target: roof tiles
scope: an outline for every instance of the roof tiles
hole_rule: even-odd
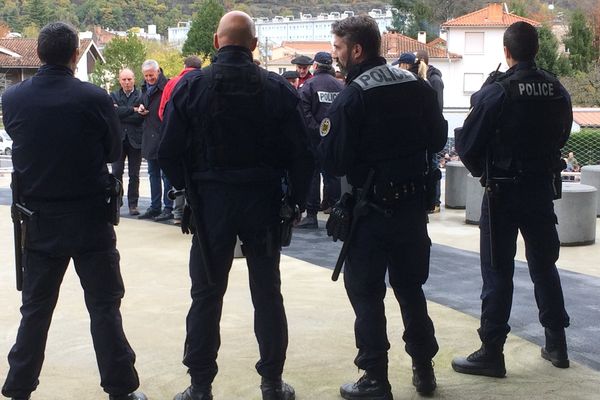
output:
[[[518,21],[527,22],[534,26],[540,26],[539,22],[513,14],[507,12],[501,3],[494,3],[487,6],[487,7],[473,12],[450,20],[443,24],[442,25],[443,28],[450,27],[471,26],[492,27],[507,27]]]

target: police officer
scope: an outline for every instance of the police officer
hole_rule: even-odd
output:
[[[307,145],[303,121],[298,108],[299,99],[295,91],[281,76],[260,68],[253,63],[252,52],[257,44],[254,23],[244,12],[234,11],[223,15],[214,38],[214,44],[218,51],[212,65],[202,70],[190,72],[182,77],[166,109],[163,130],[164,136],[159,151],[160,163],[176,188],[185,188],[194,213],[197,229],[192,242],[190,265],[192,304],[187,317],[187,333],[183,362],[188,368],[192,383],[176,400],[212,400],[211,385],[217,371],[216,359],[220,343],[219,323],[237,236],[241,239],[249,270],[250,288],[255,311],[255,330],[261,356],[255,367],[262,378],[261,387],[263,400],[291,400],[295,397],[293,388],[281,380],[288,341],[286,317],[280,287],[279,265],[281,237],[279,213],[282,195],[282,177],[287,170],[293,190],[292,199],[293,204],[303,205],[314,162]]]
[[[561,369],[569,366],[564,328],[569,325],[569,317],[565,309],[561,284],[555,263],[559,255],[559,241],[555,225],[557,220],[553,210],[553,201],[560,189],[560,150],[568,139],[572,122],[572,109],[569,95],[557,79],[551,74],[536,67],[534,59],[538,49],[538,37],[536,29],[528,23],[518,22],[510,26],[504,34],[504,52],[509,69],[505,74],[493,75],[489,82],[471,97],[471,111],[457,140],[456,146],[461,159],[474,176],[481,176],[487,187],[482,205],[482,213],[480,223],[481,271],[483,280],[481,322],[478,332],[482,343],[481,348],[465,358],[455,358],[452,363],[454,370],[461,373],[501,377],[506,373],[503,352],[503,347],[510,328],[508,324],[512,302],[514,262],[518,230],[525,240],[527,261],[534,287],[540,322],[545,329],[546,343],[540,355]],[[558,186],[553,185],[554,177],[558,177]]]
[[[60,285],[69,262],[72,258],[84,291],[86,304],[91,320],[91,331],[103,388],[111,400],[143,400],[147,397],[136,391],[140,383],[134,366],[135,355],[124,334],[119,306],[124,293],[114,229],[108,221],[105,200],[109,176],[106,163],[117,161],[121,154],[121,138],[118,119],[111,98],[100,88],[80,81],[73,76],[79,56],[79,42],[77,30],[63,23],[50,23],[41,30],[37,43],[37,53],[43,65],[33,77],[9,88],[3,96],[3,122],[13,141],[13,164],[22,191],[18,200],[35,213],[26,223],[22,317],[15,344],[8,355],[10,369],[2,390],[2,395],[20,400],[28,399],[38,385],[38,378],[42,367],[48,331],[58,298]]]
[[[306,82],[299,92],[303,112],[308,132],[311,150],[316,154],[317,148],[320,143],[319,127],[321,122],[327,113],[333,101],[338,94],[344,88],[344,84],[335,78],[331,54],[326,52],[319,52],[315,55],[313,67],[315,72],[313,78]],[[323,175],[323,200],[324,210],[332,206],[339,200],[341,188],[340,183],[340,178],[321,171],[320,166],[315,166],[306,206],[308,215],[298,224],[296,228],[318,229],[317,214],[321,206],[321,172]]]
[[[369,212],[358,220],[346,261],[344,279],[346,290],[356,316],[355,333],[358,350],[354,363],[366,373],[356,382],[343,385],[340,389],[343,399],[393,399],[388,376],[388,352],[390,345],[387,338],[384,305],[387,271],[390,284],[400,305],[405,329],[403,338],[413,363],[413,383],[419,393],[430,394],[437,388],[431,359],[438,351],[433,324],[428,315],[425,297],[422,288],[428,277],[431,242],[426,228],[427,216],[424,195],[424,175],[428,166],[426,152],[440,150],[447,139],[447,125],[438,106],[435,93],[427,83],[418,79],[410,72],[386,65],[385,59],[379,56],[381,39],[377,23],[369,16],[357,16],[334,22],[332,26],[334,51],[333,55],[347,72],[347,86],[333,102],[329,115],[321,124],[320,133],[324,138],[320,146],[326,170],[338,176],[346,175],[352,187],[368,190]],[[374,170],[373,185],[368,189],[364,183]]]

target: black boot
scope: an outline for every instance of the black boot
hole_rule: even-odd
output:
[[[260,386],[263,400],[295,400],[295,392],[293,388],[288,384],[284,382],[280,379],[273,380],[262,377]]]
[[[378,378],[371,376],[366,371],[361,378],[355,383],[349,383],[345,384],[340,387],[340,394],[343,399],[350,400],[393,400],[393,396],[391,390],[391,386],[386,378]]]
[[[481,348],[465,358],[461,357],[454,358],[452,361],[452,368],[457,372],[466,374],[487,376],[500,378],[505,377],[506,372],[502,346],[494,346],[482,344]]]
[[[424,362],[418,362],[413,360],[412,371],[413,369],[413,373],[412,384],[416,387],[416,391],[420,394],[425,395],[431,395],[435,390],[437,386],[433,368],[434,364],[431,360]]]
[[[126,395],[121,395],[117,396],[109,395],[109,400],[147,400],[147,398],[144,393],[137,391]]]
[[[213,398],[210,386],[203,389],[193,385],[191,385],[183,392],[176,395],[173,400],[212,400]]]
[[[549,328],[545,328],[546,345],[541,350],[541,357],[551,362],[556,368],[569,368],[570,364],[567,351],[567,347],[565,333],[564,329],[556,330],[550,330]]]

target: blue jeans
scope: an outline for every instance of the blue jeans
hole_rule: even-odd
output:
[[[173,208],[173,201],[168,198],[167,194],[172,186],[164,173],[162,173],[157,160],[147,160],[151,194],[151,204],[150,208],[157,211],[161,211],[161,196],[164,203],[164,209],[171,212]],[[162,179],[162,185],[161,182],[161,177]]]

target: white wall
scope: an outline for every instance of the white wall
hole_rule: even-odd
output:
[[[77,67],[75,73],[75,77],[82,81],[86,82],[89,81],[88,70],[88,66],[87,53],[83,55],[82,55],[77,65]]]
[[[457,54],[462,55],[462,60],[449,67],[446,71],[434,64],[434,59],[429,62],[442,70],[445,87],[444,100],[445,98],[445,107],[469,107],[471,102],[469,102],[472,91],[465,91],[465,74],[481,74],[482,79],[478,86],[486,79],[490,72],[494,71],[498,67],[498,63],[502,63],[499,71],[506,71],[508,67],[505,60],[503,50],[503,35],[506,28],[491,28],[475,27],[473,28],[453,27],[448,29],[448,51]],[[484,32],[483,53],[479,54],[465,54],[465,32]]]

